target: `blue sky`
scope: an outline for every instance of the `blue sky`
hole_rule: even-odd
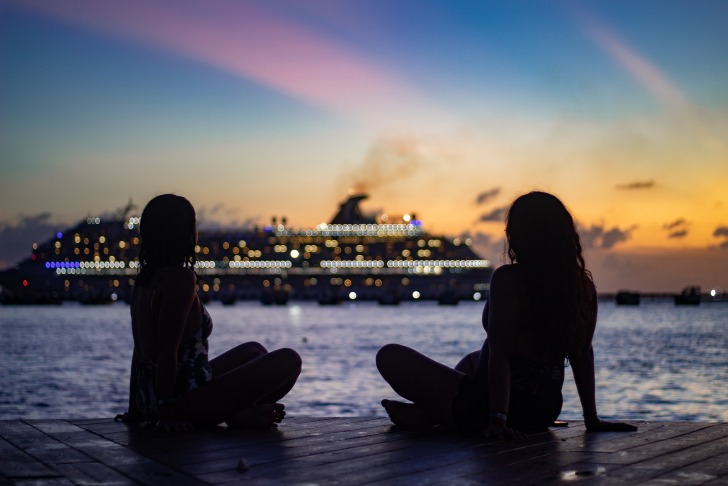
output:
[[[131,198],[140,205],[162,191],[186,194],[209,221],[233,226],[285,213],[292,224],[305,228],[327,219],[352,186],[370,193],[369,211],[417,212],[432,232],[477,234],[485,257],[496,257],[503,224],[481,218],[507,205],[517,194],[535,188],[552,191],[565,200],[588,235],[616,229],[616,243],[597,243],[589,252],[596,272],[609,287],[635,275],[628,270],[608,277],[614,258],[644,263],[639,286],[678,285],[694,267],[703,286],[727,285],[728,263],[722,229],[728,226],[728,28],[728,3],[716,1],[564,2],[279,1],[189,0],[176,1],[0,0],[0,261],[8,265],[26,248],[48,228],[30,222],[64,226],[90,214],[112,210]],[[667,280],[663,268],[676,259],[689,262]],[[477,195],[496,188],[497,196],[476,205]]]

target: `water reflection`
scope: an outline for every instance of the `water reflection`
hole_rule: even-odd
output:
[[[291,414],[327,416],[384,415],[378,401],[395,396],[377,373],[373,360],[377,349],[390,341],[409,345],[452,367],[463,355],[480,347],[484,334],[479,322],[482,304],[474,303],[443,307],[428,302],[387,307],[362,302],[338,306],[297,303],[281,307],[264,307],[257,303],[241,303],[228,307],[213,303],[208,307],[216,325],[211,340],[211,354],[215,356],[237,342],[257,340],[269,348],[291,347],[300,352],[305,364],[299,382],[287,398],[286,405]],[[599,408],[603,418],[704,421],[728,421],[728,335],[725,331],[727,304],[713,304],[692,308],[677,308],[671,303],[647,302],[638,307],[621,307],[602,302],[595,343]],[[0,366],[6,371],[0,377],[0,418],[71,418],[110,417],[126,408],[131,341],[128,308],[120,303],[102,307],[67,305],[52,308],[0,307],[0,341],[4,345]],[[573,382],[567,369],[563,419],[581,419],[581,411]]]

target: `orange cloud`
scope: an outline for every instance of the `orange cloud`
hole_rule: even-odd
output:
[[[648,181],[637,181],[625,184],[620,184],[616,186],[617,189],[630,190],[651,189],[655,187],[655,183],[652,179]]]

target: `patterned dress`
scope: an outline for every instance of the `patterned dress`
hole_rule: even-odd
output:
[[[196,389],[212,379],[213,375],[208,358],[208,338],[212,331],[213,325],[212,320],[206,308],[202,305],[202,324],[195,334],[189,339],[181,344],[178,350],[177,375],[174,394],[176,398],[191,390]],[[133,422],[157,422],[158,416],[156,386],[156,357],[152,356],[144,360],[132,360],[131,371],[129,402],[129,411],[125,414],[116,417],[116,421]]]

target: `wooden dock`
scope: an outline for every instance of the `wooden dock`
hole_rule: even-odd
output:
[[[108,419],[82,420],[24,420],[0,421],[0,484],[134,484],[159,485],[244,483],[249,484],[420,484],[535,484],[579,481],[602,484],[728,484],[728,423],[639,423],[637,433],[587,433],[579,421],[518,441],[494,441],[477,434],[462,434],[453,432],[398,430],[385,418],[367,417],[346,418],[288,417],[278,429],[252,430],[231,430],[219,427],[184,433],[168,433],[132,428]]]

